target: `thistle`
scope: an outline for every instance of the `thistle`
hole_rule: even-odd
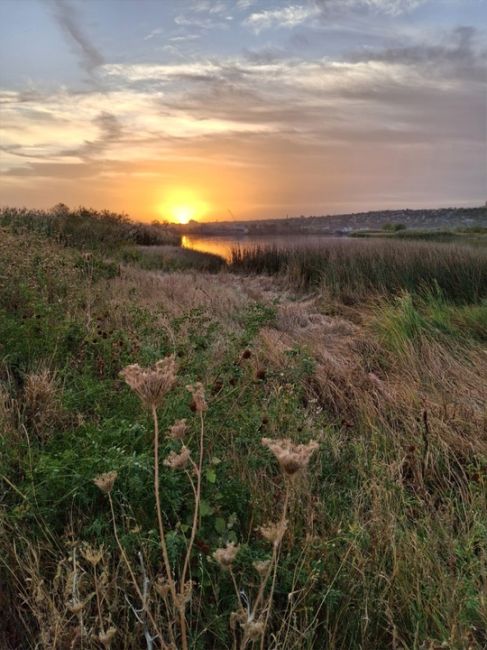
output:
[[[286,475],[291,476],[304,469],[308,464],[312,454],[319,446],[316,441],[311,441],[306,444],[295,444],[289,439],[278,439],[262,438],[261,443],[271,450],[278,461],[281,468]]]
[[[120,372],[120,375],[134,392],[138,395],[144,405],[149,408],[158,408],[162,403],[165,396],[174,385],[176,378],[176,363],[173,355],[159,361],[152,368],[143,368],[137,364],[130,365]]]

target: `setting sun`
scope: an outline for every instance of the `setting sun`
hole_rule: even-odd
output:
[[[162,215],[171,222],[182,224],[186,224],[192,220],[199,220],[205,215],[208,209],[208,205],[198,196],[194,190],[186,188],[177,188],[169,191],[166,196],[161,208]]]

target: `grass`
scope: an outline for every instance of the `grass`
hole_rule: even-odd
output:
[[[115,264],[96,251],[87,256],[72,246],[11,226],[0,230],[0,483],[0,577],[3,586],[0,646],[9,650],[33,648],[158,648],[174,634],[176,647],[184,647],[182,625],[186,625],[188,647],[198,650],[230,648],[403,650],[484,648],[487,642],[485,589],[487,569],[485,404],[487,400],[486,309],[481,281],[483,258],[462,248],[429,249],[429,244],[398,243],[393,256],[376,245],[328,252],[325,267],[314,252],[307,267],[298,253],[258,255],[258,270],[240,258],[239,274],[179,270],[162,273],[140,268],[139,260]],[[177,363],[175,382],[153,416],[118,373],[132,363],[148,366],[173,354]],[[295,443],[319,442],[306,470],[290,482],[261,438],[289,438]],[[174,469],[163,462],[181,452],[181,442],[166,434],[176,420],[187,419],[184,443],[198,462],[203,414],[204,450],[199,474]],[[278,547],[273,547],[258,529],[286,517],[288,526]],[[201,414],[185,386],[202,382],[208,408]],[[170,596],[161,538],[184,606]],[[118,473],[109,495],[98,490],[92,479],[113,470]],[[247,600],[261,631],[245,626]],[[222,552],[238,547],[237,554],[222,568]],[[193,482],[201,479],[196,521]],[[161,537],[155,481],[164,531]],[[421,273],[412,269],[412,259],[421,264]],[[156,425],[160,442],[154,447]]]
[[[477,302],[487,296],[487,254],[483,251],[460,246],[446,247],[419,242],[366,241],[338,239],[315,247],[299,248],[259,247],[244,250],[234,249],[230,269],[239,272],[261,273],[285,276],[291,285],[302,289],[325,288],[334,296],[351,300],[367,297],[371,294],[384,295],[396,294],[401,291],[424,292],[439,291],[446,299],[459,303]]]
[[[224,259],[216,255],[206,253],[184,248],[173,246],[137,246],[139,247],[129,249],[124,256],[124,260],[131,263],[135,263],[142,268],[146,270],[179,271],[191,269],[202,271],[216,272],[222,269],[224,265]]]

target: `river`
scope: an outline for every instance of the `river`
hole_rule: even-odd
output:
[[[258,247],[267,247],[274,246],[286,248],[293,247],[306,248],[318,246],[337,239],[328,235],[315,235],[270,235],[233,237],[227,236],[218,236],[206,237],[187,235],[182,236],[182,246],[189,249],[218,255],[229,261],[231,258],[231,251],[235,248],[245,249]]]

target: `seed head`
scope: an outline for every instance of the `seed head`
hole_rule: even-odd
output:
[[[263,561],[255,561],[254,560],[253,565],[259,575],[262,577],[266,574],[268,570],[271,563],[271,561],[269,560],[265,560]]]
[[[287,528],[287,521],[286,520],[275,523],[271,522],[259,528],[262,535],[265,539],[275,546],[278,546],[282,540]]]
[[[80,601],[75,601],[68,603],[67,606],[70,612],[74,614],[77,614],[81,612],[84,607],[84,603]]]
[[[179,454],[173,451],[168,455],[164,461],[164,465],[169,467],[173,469],[183,469],[187,464],[190,458],[190,449],[184,445],[183,445]]]
[[[235,630],[238,624],[243,625],[247,620],[248,614],[242,607],[237,611],[231,612],[230,617],[230,629]]]
[[[213,553],[213,557],[223,569],[231,568],[231,567],[237,555],[240,547],[233,542],[227,543],[225,547],[219,548]]]
[[[104,553],[104,548],[102,544],[98,549],[86,543],[81,547],[81,553],[85,559],[90,564],[94,567],[102,560]]]
[[[114,627],[109,627],[105,632],[101,632],[98,636],[98,639],[102,644],[105,648],[109,648],[114,637],[117,631],[118,630]]]
[[[241,625],[244,631],[245,637],[251,641],[254,641],[260,638],[264,631],[265,626],[263,621],[255,621],[249,620]]]
[[[188,428],[186,423],[186,419],[182,419],[175,421],[173,425],[169,428],[169,432],[168,434],[171,439],[175,440],[179,439],[183,439],[184,436]]]
[[[296,445],[289,439],[278,439],[262,438],[261,442],[273,452],[285,474],[291,476],[303,469],[308,465],[311,455],[319,446],[316,441],[310,441],[309,443]]]
[[[160,406],[165,396],[174,385],[176,378],[176,364],[174,356],[169,356],[157,362],[153,367],[147,368],[143,368],[137,364],[130,365],[120,372],[120,375],[134,392],[137,394],[145,406],[149,408],[156,408]]]
[[[98,488],[104,493],[107,494],[111,493],[113,487],[118,475],[117,471],[111,471],[106,473],[101,474],[93,479],[93,481]]]
[[[170,591],[170,587],[169,583],[165,577],[159,576],[154,584],[154,587],[156,591],[162,598],[166,598]]]
[[[207,410],[208,407],[206,402],[204,388],[201,382],[194,383],[196,384],[186,386],[187,390],[192,394],[193,398],[193,402],[196,412],[201,413]]]
[[[183,588],[182,593],[177,594],[176,599],[176,606],[184,608],[191,599],[193,590],[193,581],[189,581],[185,582]]]

